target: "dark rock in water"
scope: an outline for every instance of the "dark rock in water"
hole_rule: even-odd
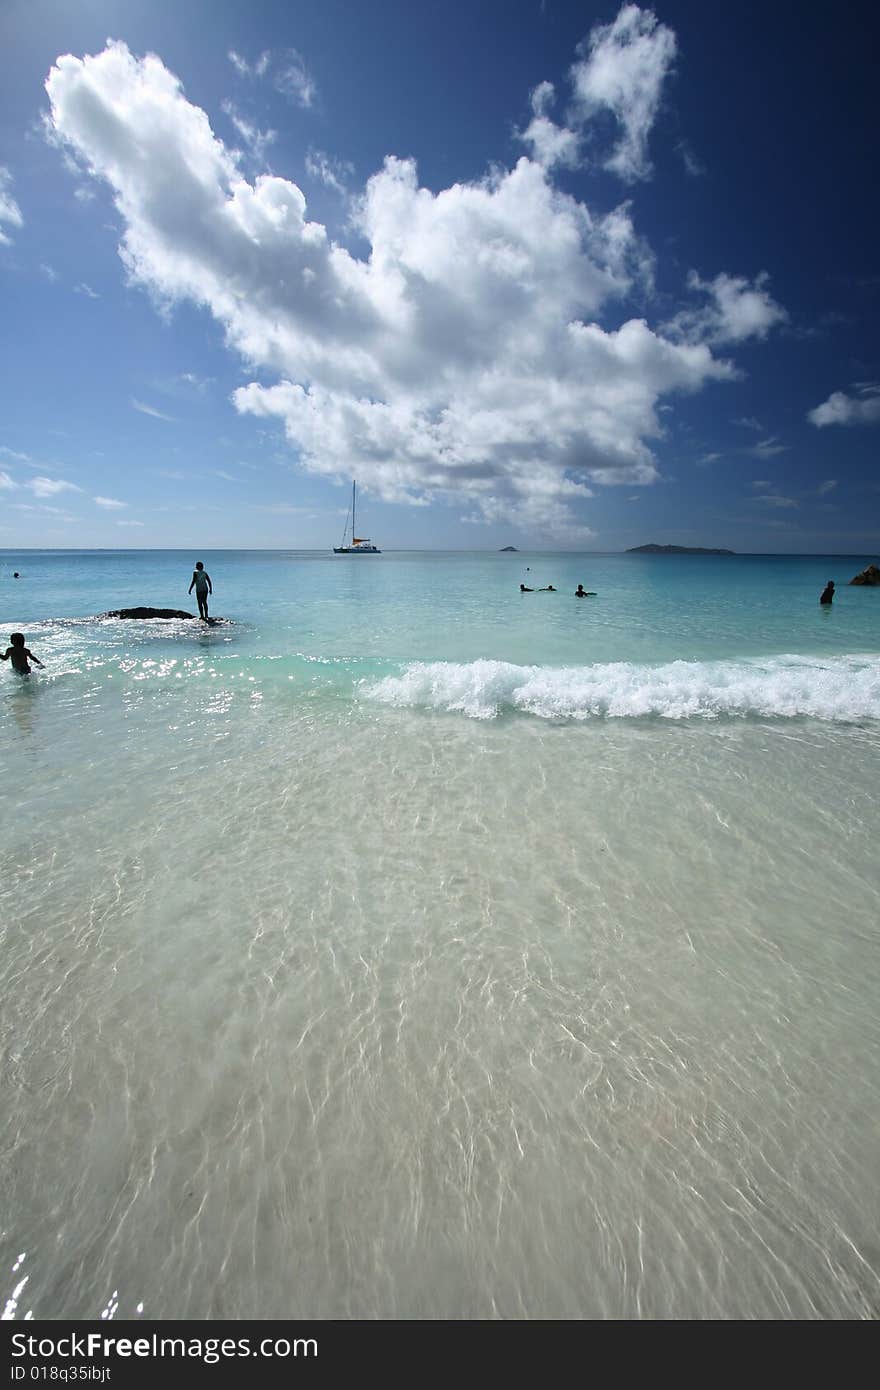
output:
[[[100,615],[104,617],[140,620],[149,619],[188,619],[195,620],[195,616],[191,613],[180,610],[146,607],[138,607],[111,611]]]
[[[850,585],[857,585],[880,586],[880,569],[877,565],[871,564],[866,569],[849,581]]]
[[[512,546],[506,546],[500,549],[499,553],[503,553],[516,552],[517,548],[511,545]]]

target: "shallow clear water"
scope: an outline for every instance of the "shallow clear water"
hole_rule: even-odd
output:
[[[843,587],[870,559],[204,554],[227,627],[90,620],[105,608],[141,603],[186,608],[193,555],[154,553],[3,556],[1,631],[20,628],[48,669],[26,682],[3,671],[0,710],[6,789],[0,859],[4,1151],[1,1256],[9,1315],[183,1317],[875,1317],[880,1309],[878,992],[880,896],[874,824],[880,743],[880,592]],[[841,587],[830,614],[816,604],[828,576]],[[520,596],[517,584],[532,577],[561,591]],[[574,600],[579,579],[599,597]]]

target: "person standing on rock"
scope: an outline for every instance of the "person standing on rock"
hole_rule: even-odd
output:
[[[200,618],[208,622],[208,595],[213,593],[211,580],[204,568],[203,564],[200,560],[196,564],[191,583],[189,587],[188,593],[192,593],[193,587],[195,586]]]

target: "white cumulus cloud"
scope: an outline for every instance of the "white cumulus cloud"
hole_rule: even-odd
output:
[[[769,277],[763,272],[753,280],[722,272],[710,281],[704,280],[693,269],[688,276],[688,289],[707,297],[708,302],[680,311],[664,328],[672,335],[687,341],[704,341],[714,345],[738,344],[752,337],[763,340],[774,327],[788,321],[787,311],[772,298],[767,287]]]
[[[582,48],[582,59],[572,67],[571,76],[582,120],[602,111],[609,111],[621,127],[618,141],[606,164],[608,169],[629,182],[648,177],[652,171],[647,152],[647,141],[659,108],[664,81],[675,59],[677,45],[674,31],[659,23],[652,10],[644,10],[635,4],[624,4],[612,24],[595,26]]]
[[[820,428],[830,425],[843,425],[847,426],[880,423],[880,386],[873,383],[861,383],[856,385],[856,395],[849,395],[840,391],[835,392],[823,403],[809,412],[806,417],[813,425]]]
[[[180,82],[155,55],[138,59],[120,42],[94,56],[60,56],[47,79],[53,131],[86,169],[110,185],[124,228],[120,253],[130,277],[164,304],[187,299],[209,309],[244,362],[276,377],[275,384],[250,383],[234,393],[236,409],[279,421],[307,469],[336,477],[352,474],[386,498],[422,503],[434,496],[465,501],[477,516],[567,533],[591,484],[649,484],[658,474],[650,442],[661,435],[660,398],[737,376],[731,363],[715,358],[709,341],[723,341],[717,326],[728,315],[727,341],[742,338],[733,308],[721,309],[712,334],[658,333],[641,318],[600,326],[651,263],[626,205],[600,215],[555,186],[547,167],[524,156],[512,167],[435,192],[420,186],[414,161],[389,157],[356,200],[354,217],[369,252],[357,257],[308,217],[305,195],[294,182],[267,174],[248,182],[236,157],[213,132],[206,113],[186,100]],[[653,20],[630,18],[634,33],[672,52]],[[669,64],[655,54],[653,72]],[[134,408],[161,414],[133,399]]]
[[[576,167],[580,157],[580,136],[577,131],[557,124],[548,113],[555,99],[555,89],[552,83],[544,80],[532,91],[530,100],[533,114],[530,122],[526,129],[518,133],[520,140],[530,147],[532,159],[549,169],[557,165],[564,167]]]

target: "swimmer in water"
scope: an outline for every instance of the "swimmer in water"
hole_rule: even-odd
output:
[[[820,605],[832,605],[835,589],[834,581],[829,580],[819,599]]]
[[[533,589],[526,586],[522,583],[520,583],[520,592],[523,593],[530,592],[534,592]]]
[[[43,663],[36,658],[30,650],[26,648],[24,635],[20,633],[12,633],[10,637],[11,644],[4,653],[0,654],[3,660],[11,659],[13,670],[22,675],[28,675],[32,672],[28,660],[32,661],[43,670]]]

